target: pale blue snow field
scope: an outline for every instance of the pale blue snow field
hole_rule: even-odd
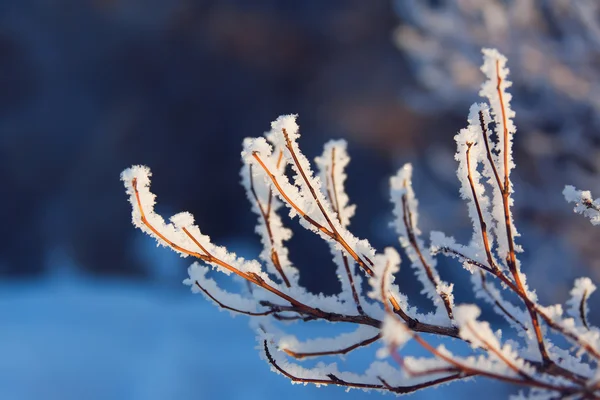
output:
[[[390,395],[353,390],[346,394],[342,388],[293,385],[280,375],[270,372],[268,364],[259,357],[254,336],[245,317],[232,318],[228,312],[221,312],[198,295],[191,295],[185,286],[178,289],[145,283],[86,278],[0,283],[0,400],[72,400],[129,399],[134,400],[267,399],[362,399],[395,398]],[[411,397],[420,399],[449,398],[465,398],[486,393],[486,398],[506,398],[507,392],[499,384],[488,381],[455,384],[421,392]],[[304,337],[310,336],[309,324],[293,326]],[[334,335],[337,327],[330,324],[324,329]]]

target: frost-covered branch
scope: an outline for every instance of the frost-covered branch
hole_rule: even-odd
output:
[[[338,141],[330,141],[324,147],[323,155],[314,159],[319,169],[319,179],[326,184],[321,187],[324,194],[331,205],[339,223],[345,228],[349,225],[350,219],[354,214],[355,210],[355,206],[347,204],[349,200],[344,188],[344,183],[347,177],[344,170],[350,160],[346,150],[346,142],[342,140]],[[342,293],[351,293],[359,313],[364,314],[361,297],[357,288],[361,287],[361,280],[359,276],[355,276],[347,254],[343,251],[338,250],[335,245],[330,245],[331,251],[334,256],[334,261],[338,267],[336,271],[342,285]],[[344,274],[347,279],[344,279]]]
[[[244,140],[242,182],[257,219],[256,231],[264,247],[256,260],[246,260],[215,244],[196,226],[190,213],[178,213],[167,222],[154,212],[155,196],[150,191],[150,170],[136,165],[121,174],[132,206],[132,224],[182,256],[196,258],[184,283],[224,310],[251,317],[257,330],[261,352],[274,371],[295,382],[374,390],[402,394],[465,379],[486,378],[526,387],[531,398],[600,398],[597,367],[600,357],[600,330],[589,323],[587,301],[596,288],[588,277],[577,280],[566,305],[567,316],[560,305],[541,305],[520,267],[518,237],[512,212],[514,190],[510,175],[514,167],[512,152],[514,127],[506,58],[494,50],[483,50],[485,79],[480,95],[488,102],[471,106],[466,127],[456,135],[457,175],[461,183],[460,195],[466,201],[474,231],[468,244],[462,244],[440,232],[431,232],[427,245],[418,224],[418,200],[412,185],[412,165],[406,164],[390,181],[395,231],[433,310],[419,310],[402,291],[408,283],[395,281],[402,257],[393,247],[378,253],[367,240],[358,238],[348,229],[355,209],[345,191],[346,169],[349,159],[344,141],[329,141],[316,161],[316,174],[298,144],[300,134],[295,115],[280,116],[265,136]],[[286,244],[292,237],[291,230],[284,226],[280,214],[286,208],[291,218],[324,240],[329,247],[341,285],[340,293],[329,296],[311,293],[299,283],[303,267],[294,265]],[[482,317],[479,305],[454,305],[453,284],[443,281],[438,270],[437,255],[446,255],[458,260],[471,275],[471,284],[477,300],[489,303],[516,333],[515,339],[506,339]],[[335,363],[308,366],[292,363],[343,356],[356,351],[371,351],[374,347],[378,358],[390,358],[393,362],[375,361],[360,374],[341,371]],[[332,337],[300,339],[293,335],[295,322],[318,325],[317,320],[353,327]],[[600,220],[600,204],[588,194],[567,186],[565,197],[577,204],[575,211]],[[210,275],[215,273],[234,274],[247,283],[237,292],[224,291]],[[467,353],[432,344],[435,337],[458,339],[470,349]],[[405,355],[405,345],[412,340],[431,355],[425,359]],[[369,289],[363,288],[363,280],[368,281]]]
[[[400,243],[409,256],[418,279],[423,286],[423,291],[433,302],[439,313],[445,312],[451,321],[453,318],[454,297],[452,293],[453,285],[442,281],[436,268],[436,261],[431,255],[422,251],[425,247],[420,235],[420,231],[417,226],[418,216],[418,203],[412,187],[412,166],[407,163],[390,182],[391,190],[391,200],[394,205],[394,214],[396,218],[394,225],[400,238]]]

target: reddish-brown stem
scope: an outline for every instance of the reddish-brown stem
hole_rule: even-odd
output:
[[[384,389],[383,385],[360,383],[354,383],[342,381],[337,378],[337,377],[329,375],[329,379],[307,378],[301,378],[291,374],[280,366],[278,364],[272,356],[269,349],[267,340],[264,340],[263,343],[265,354],[270,364],[277,370],[282,374],[292,381],[297,382],[319,384],[333,384],[343,386],[359,388],[374,389]]]
[[[148,221],[141,203],[140,195],[137,188],[137,181],[134,177],[131,183],[134,191],[142,223],[158,238],[178,252],[193,256],[206,262],[218,265],[240,276],[249,282],[271,292],[291,304],[290,306],[280,306],[272,304],[261,304],[271,307],[268,311],[257,313],[251,313],[229,307],[218,301],[197,282],[195,284],[208,295],[211,299],[224,308],[251,315],[266,315],[271,314],[277,318],[286,318],[278,314],[282,312],[293,312],[305,320],[318,319],[323,319],[334,322],[345,322],[368,325],[378,328],[382,325],[380,321],[365,315],[357,316],[351,316],[327,312],[306,305],[302,303],[271,286],[255,273],[241,271],[213,256],[186,228],[182,228],[183,232],[199,247],[204,255],[187,249],[169,240]],[[404,319],[410,329],[415,332],[422,332],[457,337],[456,329],[423,324],[405,315]],[[567,375],[562,369],[558,368],[549,369],[554,365],[539,366],[540,371],[563,376],[573,380],[579,377]],[[400,316],[403,312],[394,298],[391,295],[388,299],[394,307],[394,313]],[[562,328],[554,323],[544,314],[540,313],[550,326],[562,332]],[[581,345],[589,352],[593,351],[589,345]],[[525,297],[524,300],[532,307],[536,306]],[[502,275],[506,282],[509,286],[513,283]],[[340,384],[336,377],[332,383]],[[463,371],[461,376],[472,373]],[[432,380],[424,385],[434,384]],[[565,336],[571,337],[568,331]],[[389,312],[389,304],[387,307]]]
[[[557,366],[549,357],[546,351],[543,338],[537,317],[538,312],[550,326],[564,334],[563,330],[541,311],[536,309],[536,305],[529,298],[518,278],[518,274],[512,274],[515,278],[515,284],[507,278],[494,263],[487,237],[487,227],[483,219],[481,210],[471,173],[470,156],[470,150],[473,143],[467,143],[466,162],[467,160],[467,174],[478,216],[482,233],[482,239],[490,267],[489,268],[478,262],[469,259],[457,251],[450,249],[443,249],[443,251],[448,251],[465,259],[471,264],[479,267],[493,274],[504,283],[515,293],[522,299],[530,315],[543,361],[546,367],[550,367],[554,366],[558,373],[564,376],[569,375],[567,371]],[[582,343],[575,335],[568,336],[577,341],[578,344],[594,356],[598,355],[591,346],[586,343]],[[506,191],[499,185],[502,192],[506,221],[510,228],[510,214],[506,212],[506,206],[509,200],[505,196]],[[514,244],[511,233],[509,237],[509,246],[513,251],[509,253],[514,257]],[[480,120],[484,137],[487,141],[482,115],[480,113]],[[496,168],[490,153],[488,158],[494,170]],[[486,148],[489,152],[489,146],[486,141]],[[516,266],[516,257],[513,266]],[[510,270],[516,272],[516,268]],[[510,261],[508,260],[509,266],[510,268]]]
[[[295,358],[300,359],[310,357],[315,357],[333,355],[339,355],[346,354],[352,351],[361,347],[367,346],[375,342],[381,338],[381,334],[377,334],[377,335],[354,344],[340,349],[324,351],[316,352],[296,352],[289,349],[282,349],[285,353]]]
[[[469,142],[467,144],[466,158],[467,168],[467,176],[480,225],[482,240],[490,269],[488,271],[498,277],[506,278],[505,276],[494,262],[488,238],[487,225],[484,220],[477,192],[476,192],[471,170],[471,162],[470,153],[473,143]],[[517,322],[527,330],[517,319],[513,316],[495,299],[493,297],[487,288],[485,282],[485,278],[482,272],[481,278],[482,280],[482,285],[484,289],[493,300],[498,308],[504,312],[508,317]],[[483,116],[480,111],[480,120],[482,128],[482,132],[485,139],[486,149],[488,150],[489,160],[492,163],[494,171],[496,169],[490,154],[489,151],[489,146],[487,142],[487,135],[485,131],[485,126],[483,122]],[[461,254],[456,252],[455,252],[455,254]]]
[[[382,273],[383,273],[381,280],[380,294],[385,311],[389,314],[394,314],[399,316],[406,324],[408,329],[417,332],[424,332],[437,334],[450,337],[459,338],[457,327],[447,327],[423,323],[408,315],[402,308],[391,292],[386,294],[385,288],[391,264],[387,262]],[[391,303],[392,308],[389,307]]]
[[[172,248],[177,251],[206,261],[210,257],[207,255],[203,255],[199,253],[188,250],[176,244],[168,239],[148,222],[142,207],[138,189],[137,188],[137,179],[133,178],[131,183],[134,190],[135,195],[139,211],[140,211],[140,218],[143,224],[152,232],[165,243]]]
[[[475,189],[475,185],[472,177],[471,166],[471,161],[470,152],[472,148],[473,144],[472,142],[467,142],[466,158],[467,168],[467,176],[472,194],[473,199],[476,209],[480,225],[480,229],[483,243],[487,259],[489,265],[492,270],[499,270],[498,266],[495,263],[492,255],[491,248],[489,241],[487,229],[487,225],[483,217],[483,215],[476,190]]]
[[[286,147],[290,153],[291,156],[298,172],[301,176],[306,185],[310,192],[312,197],[322,214],[331,229],[332,232],[336,233],[335,227],[329,215],[325,210],[323,205],[318,198],[315,188],[311,185],[309,180],[304,169],[300,163],[294,150],[291,141],[287,132],[285,128],[282,130],[286,143]]]
[[[340,244],[369,276],[373,276],[373,271],[358,255],[348,244],[345,240],[339,233],[318,197],[303,168],[298,159],[288,134],[285,129],[282,130],[286,143],[286,147],[290,153],[297,170],[300,174],[313,199],[321,212],[326,221],[331,228],[332,238]]]
[[[493,295],[487,286],[486,278],[483,271],[478,271],[480,272],[480,276],[482,288],[486,293],[490,299],[494,302],[495,307],[502,311],[508,318],[521,327],[523,330],[528,331],[529,329],[520,321],[507,310]]]
[[[466,154],[467,170],[468,179],[472,193],[474,202],[480,223],[481,235],[488,261],[496,276],[504,275],[494,263],[488,238],[487,231],[487,226],[484,220],[472,177],[471,168],[470,153],[473,143],[468,142]],[[512,236],[510,216],[508,208],[508,191],[502,191],[505,216],[505,221],[507,229],[507,237],[509,244],[510,251],[507,260],[517,288],[516,292],[523,295],[520,297],[528,298],[520,279],[519,273],[516,269],[516,260],[514,250],[514,242]],[[531,318],[540,353],[545,363],[551,362],[546,350],[544,341],[535,310],[526,303],[526,306]]]
[[[241,310],[230,306],[226,305],[217,299],[197,281],[195,281],[195,285],[203,292],[214,302],[220,307],[224,309],[243,314],[251,316],[264,316],[272,314],[275,310],[269,310],[262,312],[253,312]]]
[[[339,224],[342,224],[342,218],[338,198],[335,177],[335,154],[336,148],[334,146],[331,152],[331,169],[329,175],[327,175],[326,189],[329,200],[332,205],[333,210],[337,215]],[[364,314],[364,310],[360,302],[360,298],[356,289],[353,275],[349,263],[348,258],[342,250],[341,254],[342,260],[349,283],[354,301],[359,314]]]
[[[378,328],[382,325],[380,321],[367,315],[362,315],[354,316],[328,312],[308,306],[288,295],[273,287],[266,282],[258,275],[254,273],[248,273],[241,271],[216,257],[209,254],[202,254],[188,250],[176,244],[169,240],[152,225],[148,221],[142,206],[137,186],[137,181],[134,177],[132,184],[136,198],[141,217],[142,223],[160,239],[173,249],[179,252],[190,255],[208,263],[219,265],[224,268],[243,278],[249,282],[266,290],[272,293],[291,304],[291,306],[284,306],[274,305],[267,302],[262,302],[266,305],[274,309],[274,312],[283,312],[288,311],[304,315],[312,319],[324,319],[333,322],[344,322],[372,326]],[[455,329],[440,327],[434,325],[419,323],[417,320],[414,325],[414,329],[420,332],[425,332],[455,337],[458,337]],[[193,241],[202,249],[205,248],[196,240]],[[189,236],[192,236],[187,229],[183,231]]]
[[[504,183],[502,193],[502,198],[505,221],[506,234],[509,250],[506,259],[509,269],[519,290],[524,296],[528,298],[528,296],[521,279],[517,265],[512,228],[512,223],[510,211],[510,203],[511,185],[509,175],[510,170],[509,165],[509,134],[507,126],[507,120],[506,109],[503,94],[501,87],[503,80],[500,73],[500,69],[499,60],[496,60],[496,69],[497,83],[496,88],[500,105],[500,111],[502,122],[504,169]],[[530,315],[537,340],[539,349],[542,359],[546,363],[551,363],[551,360],[547,352],[537,315],[534,307],[527,305],[527,308]]]
[[[481,262],[472,259],[468,257],[459,251],[449,247],[445,246],[438,249],[440,250],[437,251],[446,254],[450,254],[456,257],[461,259],[466,262],[491,274],[495,274],[494,270],[492,270],[489,266],[484,264]]]
[[[511,361],[507,359],[505,355],[501,353],[498,349],[490,345],[482,336],[477,333],[477,330],[472,327],[470,323],[467,322],[466,327],[480,342],[484,344],[484,348],[489,352],[493,353],[499,359],[508,366],[509,369],[521,376],[524,380],[534,381],[533,377],[524,371],[522,370]]]
[[[510,194],[509,162],[508,164],[509,155],[509,144],[508,136],[507,119],[503,95],[502,91],[501,86],[503,80],[500,73],[500,69],[499,60],[496,60],[496,67],[497,83],[496,88],[499,100],[502,123],[503,133],[503,147],[504,167],[504,183],[503,192]]]
[[[212,257],[211,253],[191,234],[186,227],[182,227],[183,232],[201,249],[207,257]]]
[[[455,367],[443,367],[433,368],[425,370],[420,371],[416,371],[410,368],[401,355],[397,350],[397,347],[393,344],[389,346],[389,351],[391,356],[406,373],[412,377],[417,377],[430,375],[442,373],[459,373],[462,372]]]
[[[348,258],[343,252],[341,255],[347,277],[348,277],[352,293],[353,299],[355,303],[357,310],[358,314],[365,314],[364,310],[360,302],[360,298],[355,286],[355,282],[351,271]]]
[[[195,257],[209,263],[216,264],[233,273],[276,295],[301,310],[305,310],[308,314],[325,315],[322,311],[315,309],[304,304],[266,283],[261,277],[254,273],[248,273],[241,271],[216,257],[209,254],[202,254],[188,250],[174,243],[168,239],[153,226],[147,219],[141,203],[139,192],[137,188],[137,180],[135,177],[131,182],[135,194],[142,223],[160,239],[176,251]],[[205,248],[196,240],[193,241],[202,249]],[[184,228],[184,232],[189,236],[192,235]]]
[[[430,281],[436,291],[440,283],[438,277],[434,276],[432,268],[425,259],[419,246],[414,231],[412,211],[409,206],[407,199],[406,194],[402,194],[403,217],[403,221],[409,242],[411,246],[417,255],[429,281]],[[453,310],[447,293],[443,292],[437,292],[444,305],[447,314],[450,320],[453,320]],[[403,185],[405,190],[407,190],[407,182],[404,180]]]
[[[317,222],[309,216],[292,201],[288,196],[280,185],[275,175],[270,171],[261,158],[257,152],[253,152],[253,156],[271,180],[273,184],[285,201],[288,204],[304,219],[308,222],[326,235],[334,239],[335,239],[335,235],[328,229],[322,225]]]
[[[271,190],[269,190],[269,194],[267,211],[264,210],[262,204],[259,199],[254,186],[254,180],[252,172],[252,165],[249,165],[250,188],[254,199],[258,207],[266,228],[271,247],[271,260],[273,265],[288,288],[291,286],[290,282],[282,268],[278,254],[275,248],[274,240],[270,222],[272,195]]]
[[[587,343],[583,342],[578,336],[566,330],[556,323],[542,310],[533,302],[529,299],[525,293],[521,292],[517,286],[502,273],[492,271],[486,266],[474,260],[470,259],[461,253],[455,250],[447,248],[442,248],[441,251],[452,253],[462,258],[467,262],[484,270],[494,275],[500,280],[522,300],[528,309],[533,309],[546,323],[549,327],[567,337],[576,343],[592,356],[599,360],[600,360],[600,353]],[[554,367],[565,372],[562,368],[558,367],[555,363],[551,362],[551,364],[544,367]]]
[[[545,313],[541,310],[536,305],[532,303],[530,307],[535,307],[536,311],[545,322],[550,327],[576,343],[592,356],[598,360],[600,360],[600,353],[593,347],[589,344],[585,342],[577,335],[569,331],[561,326],[555,322]]]
[[[520,375],[526,380],[544,383],[520,368],[504,356],[499,349],[493,347],[484,339],[477,332],[470,324],[467,324],[467,328],[471,331],[473,335],[485,345],[487,351],[492,352],[512,370]],[[552,364],[545,372],[549,374],[562,376],[581,385],[586,385],[586,379],[561,368],[557,364]]]
[[[369,276],[373,276],[373,272],[358,255],[337,232],[332,231],[317,222],[309,216],[297,205],[293,202],[285,192],[277,180],[276,176],[271,172],[259,156],[257,152],[253,152],[253,156],[264,170],[267,175],[271,180],[273,184],[285,201],[287,203],[304,219],[320,231],[339,243],[345,250],[365,271]]]
[[[412,392],[453,380],[465,378],[466,376],[461,374],[457,374],[422,383],[416,385],[395,387],[390,385],[380,377],[379,379],[383,384],[376,384],[344,381],[333,374],[327,374],[328,379],[320,378],[302,378],[294,375],[287,371],[278,364],[270,353],[267,340],[264,340],[263,343],[265,354],[269,363],[278,371],[289,379],[295,382],[318,384],[330,384],[344,387],[370,389],[386,390],[394,393],[403,394]]]

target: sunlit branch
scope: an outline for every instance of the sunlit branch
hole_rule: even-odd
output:
[[[507,239],[509,250],[506,260],[517,286],[522,293],[527,297],[527,293],[521,280],[520,273],[517,266],[512,228],[512,220],[510,212],[510,203],[511,185],[509,175],[509,144],[506,110],[501,85],[503,80],[500,73],[500,69],[499,60],[496,60],[496,69],[497,83],[496,88],[499,99],[503,131],[503,143],[504,147],[503,151],[504,163],[504,183],[502,193],[502,198]],[[527,306],[532,322],[537,340],[540,353],[544,362],[548,363],[552,362],[547,352],[543,336],[534,307]]]
[[[330,217],[319,200],[315,190],[308,179],[307,175],[299,161],[296,154],[294,150],[288,134],[285,128],[282,131],[286,142],[286,146],[292,158],[297,170],[300,174],[302,178],[310,192],[312,197],[332,231],[337,234],[335,227]]]
[[[315,347],[310,344],[281,348],[281,358],[273,356],[274,342],[263,340],[264,351],[272,369],[297,382],[379,390],[401,394],[451,381],[476,376],[533,388],[529,395],[560,399],[600,399],[597,369],[600,360],[595,327],[590,326],[586,314],[587,299],[596,288],[589,279],[576,283],[567,305],[571,316],[581,317],[580,323],[564,316],[559,308],[543,307],[528,288],[517,258],[516,232],[512,215],[511,146],[514,129],[510,104],[504,57],[494,50],[485,49],[483,70],[488,79],[480,94],[489,99],[492,106],[473,105],[469,114],[469,126],[457,135],[461,195],[468,199],[475,235],[469,246],[456,245],[449,236],[432,234],[432,246],[441,252],[458,258],[469,271],[479,275],[472,278],[478,300],[483,299],[520,331],[519,346],[502,345],[499,334],[484,322],[479,324],[473,319],[482,311],[476,307],[452,306],[451,289],[442,279],[423,245],[417,223],[417,203],[409,183],[396,180],[411,174],[410,166],[391,182],[397,229],[402,236],[402,243],[428,296],[442,314],[421,314],[410,308],[408,299],[393,282],[399,256],[388,252],[378,255],[368,242],[354,237],[347,228],[351,214],[343,188],[345,175],[342,170],[347,161],[344,149],[333,142],[318,160],[322,181],[314,177],[308,162],[297,145],[296,115],[283,116],[273,122],[268,138],[246,139],[242,155],[247,166],[243,174],[264,246],[259,261],[247,261],[224,248],[216,246],[193,225],[193,217],[188,213],[177,214],[167,223],[154,212],[154,196],[149,190],[151,172],[146,166],[134,166],[121,174],[132,206],[134,225],[183,256],[193,256],[204,263],[201,275],[197,263],[188,270],[189,276],[184,282],[223,309],[255,318],[264,333],[267,319],[279,328],[291,321],[325,321],[360,328],[355,334],[321,342]],[[326,241],[331,248],[345,293],[332,296],[314,295],[299,283],[296,271],[288,262],[284,245],[289,235],[280,225],[277,195],[300,223]],[[390,354],[406,374],[401,381],[387,375],[395,372],[389,365],[373,365],[363,377],[336,371],[338,367],[319,364],[312,370],[289,365],[287,360],[346,355],[381,340],[391,349]],[[249,290],[243,297],[220,289],[204,275],[211,266],[229,275],[233,273],[243,279]],[[564,196],[570,202],[577,202],[576,211],[591,216],[595,225],[600,208],[588,193],[566,186]],[[456,338],[474,350],[467,355],[454,355],[442,345],[436,348],[425,334]],[[404,358],[396,349],[412,339],[431,354],[428,359]],[[384,309],[362,297],[358,268],[368,275],[371,288],[369,295],[380,299]],[[553,344],[543,334],[560,336],[558,343],[569,342],[570,348]],[[293,183],[286,172],[286,165],[293,167]],[[504,296],[508,291],[516,295],[519,303]],[[437,296],[441,298],[450,321],[446,319]],[[397,382],[409,383],[422,382],[415,385],[393,386]],[[539,353],[530,354],[537,341]],[[401,196],[396,191],[402,184],[404,191]],[[491,188],[490,203],[485,192]]]
[[[326,314],[320,310],[312,308],[273,287],[264,281],[261,277],[254,273],[246,273],[217,258],[208,253],[204,255],[184,248],[168,239],[149,222],[146,217],[141,202],[140,196],[137,187],[137,180],[134,178],[131,183],[135,194],[142,223],[159,238],[170,247],[177,251],[197,258],[208,263],[215,264],[245,279],[287,301],[294,306],[311,314],[320,315]],[[196,240],[194,240],[195,244],[205,251],[204,247]],[[192,235],[184,227],[184,231],[188,236]]]
[[[282,130],[286,143],[286,147],[290,153],[297,169],[310,192],[313,199],[317,205],[323,216],[329,225],[333,234],[332,238],[337,241],[364,270],[369,276],[373,276],[373,272],[351,247],[347,243],[343,237],[339,234],[326,210],[319,200],[315,190],[309,180],[303,168],[298,159],[288,135],[285,129]]]
[[[499,277],[504,275],[494,263],[487,234],[487,226],[484,220],[472,177],[471,168],[470,153],[473,143],[468,141],[466,155],[468,180],[471,188],[473,198],[480,223],[483,244],[488,258],[488,263],[491,265],[495,275]],[[544,341],[535,310],[525,302],[526,306],[531,318],[542,359],[547,363],[551,362],[546,350]],[[517,293],[521,293],[522,297],[529,299],[523,287],[516,269],[516,260],[514,257],[514,244],[512,240],[512,236],[508,236],[514,264],[509,263],[509,268],[511,271],[517,287]],[[507,207],[508,197],[506,197],[505,212],[507,231],[508,235],[511,222],[509,216]],[[504,200],[504,194],[509,192],[504,191],[502,195]]]
[[[540,383],[544,383],[520,368],[502,354],[500,350],[492,346],[478,334],[476,329],[474,329],[470,324],[466,324],[471,333],[486,346],[486,350],[493,353],[512,370],[524,378],[523,379]],[[538,368],[538,372],[544,373],[557,376],[561,376],[579,385],[583,391],[586,380],[584,377],[572,373],[555,364],[549,366],[549,368],[543,369]],[[529,362],[528,360],[524,360],[522,361]]]
[[[442,353],[432,346],[417,334],[413,334],[413,339],[419,343],[424,348],[437,357],[461,370],[465,374],[469,374],[478,375],[514,384],[542,388],[550,390],[554,390],[564,394],[568,394],[580,391],[576,388],[561,386],[557,386],[539,381],[534,381],[519,379],[471,367],[463,363],[456,360],[452,357]]]
[[[258,152],[253,152],[253,156],[259,164],[263,169],[272,182],[275,187],[286,202],[288,204],[304,219],[320,231],[331,238],[335,239],[333,232],[316,221],[309,216],[292,201],[283,190],[274,174],[270,171],[261,158]]]
[[[269,193],[267,210],[265,211],[262,204],[259,199],[255,189],[252,169],[252,165],[249,165],[249,170],[250,186],[251,192],[256,202],[265,224],[271,247],[271,260],[275,268],[287,287],[289,288],[291,285],[280,263],[278,254],[275,248],[274,240],[270,221],[272,197],[271,189],[269,187]]]
[[[472,194],[473,199],[476,209],[480,226],[482,240],[487,258],[488,263],[492,270],[499,270],[498,266],[495,264],[492,253],[488,237],[487,225],[484,219],[477,193],[475,189],[475,186],[472,175],[470,151],[471,151],[473,144],[472,142],[467,142],[466,158],[467,170],[467,176]]]

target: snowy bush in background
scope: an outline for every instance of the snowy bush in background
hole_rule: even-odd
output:
[[[514,82],[512,90],[519,113],[518,122],[521,131],[528,133],[519,138],[519,150],[528,167],[520,178],[529,184],[522,186],[523,198],[545,197],[545,201],[536,203],[535,208],[524,202],[517,205],[516,212],[539,226],[560,225],[568,237],[578,237],[573,245],[588,263],[597,267],[598,248],[585,239],[591,232],[566,214],[562,202],[551,200],[566,182],[599,191],[600,152],[600,80],[597,72],[600,65],[600,2],[593,0],[457,0],[422,1],[418,0],[395,0],[394,5],[401,22],[394,34],[395,43],[406,57],[420,88],[404,89],[402,95],[406,104],[426,114],[437,115],[441,112],[456,112],[471,103],[471,94],[479,85],[479,52],[482,47],[494,46],[510,59]]]
[[[520,119],[527,124],[541,122],[563,136],[568,134],[591,145],[598,136],[599,119],[595,117],[600,109],[599,81],[597,71],[600,54],[600,3],[594,0],[565,1],[561,0],[478,0],[440,1],[398,0],[394,4],[402,22],[394,34],[396,43],[407,56],[419,81],[429,92],[412,92],[410,104],[421,104],[430,112],[442,108],[455,107],[457,103],[470,104],[471,93],[479,86],[479,50],[486,45],[493,45],[510,59],[515,82],[516,101],[520,108]],[[581,149],[579,140],[571,139],[571,143],[549,143],[565,151],[574,150],[579,153]],[[586,163],[597,163],[592,156]]]
[[[460,244],[452,237],[433,231],[427,244],[418,226],[418,203],[411,184],[412,165],[405,165],[390,181],[395,230],[422,287],[435,309],[428,313],[418,310],[394,280],[401,258],[393,247],[377,252],[367,240],[356,237],[347,229],[355,210],[344,190],[345,172],[349,159],[344,141],[329,141],[316,161],[316,173],[298,147],[299,129],[294,115],[280,116],[265,136],[244,140],[242,181],[258,220],[257,230],[264,247],[258,260],[246,260],[212,242],[195,224],[190,213],[179,213],[166,222],[154,212],[155,197],[150,191],[150,170],[138,165],[121,173],[132,205],[134,225],[185,257],[191,256],[200,260],[189,267],[189,277],[184,282],[223,309],[251,316],[259,338],[260,350],[271,367],[294,382],[378,390],[401,394],[464,379],[489,378],[528,388],[517,396],[543,399],[558,398],[600,398],[600,374],[596,371],[600,353],[600,330],[587,321],[587,300],[596,288],[588,278],[577,279],[564,313],[561,305],[542,306],[523,273],[517,256],[522,250],[515,240],[518,235],[511,211],[513,205],[511,172],[514,167],[512,146],[515,129],[505,57],[494,50],[485,50],[482,70],[487,78],[480,93],[487,103],[471,105],[467,127],[456,136],[460,196],[467,202],[474,233],[468,244]],[[294,266],[285,244],[293,236],[278,214],[286,206],[290,217],[328,243],[342,290],[334,296],[310,293],[300,285],[301,266]],[[456,305],[451,284],[442,280],[436,268],[436,256],[441,254],[456,258],[470,274],[475,297],[506,319],[516,335],[511,340],[488,324],[477,304]],[[350,372],[333,364],[302,365],[303,360],[345,354],[378,343],[377,359],[361,373]],[[339,337],[307,340],[290,334],[295,322],[309,324],[319,320],[341,325]],[[591,195],[567,186],[564,196],[595,223],[599,217],[598,202],[591,200]],[[245,282],[238,293],[227,292],[210,274],[209,265],[219,272],[240,278]],[[416,358],[400,351],[408,341],[416,342],[429,356]],[[436,338],[455,338],[452,349],[435,344]]]

